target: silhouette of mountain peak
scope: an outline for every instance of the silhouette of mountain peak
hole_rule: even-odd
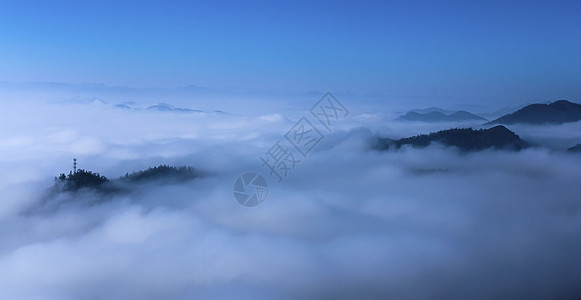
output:
[[[581,105],[565,100],[559,100],[549,104],[531,104],[515,112],[508,114],[488,123],[489,124],[513,124],[517,123],[540,124],[544,124],[548,123],[553,124],[560,124],[570,122],[575,122],[581,120]]]
[[[384,139],[379,143],[378,149],[385,150],[393,148],[398,149],[404,145],[410,145],[414,147],[424,147],[428,146],[432,143],[439,143],[448,146],[456,147],[462,151],[477,151],[490,148],[510,150],[519,150],[528,146],[521,138],[513,132],[502,125],[498,125],[488,129],[475,130],[471,128],[458,128],[445,130],[396,140]]]

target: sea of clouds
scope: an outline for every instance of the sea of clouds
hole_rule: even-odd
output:
[[[3,90],[0,125],[0,299],[223,299],[240,298],[283,299],[337,299],[386,298],[405,299],[581,298],[581,189],[581,155],[561,150],[581,142],[581,123],[556,126],[509,126],[531,144],[546,145],[515,152],[489,150],[465,154],[435,144],[425,149],[403,148],[397,151],[373,151],[375,136],[396,138],[454,127],[471,126],[482,128],[481,124],[429,124],[396,121],[398,114],[415,107],[410,103],[361,100],[352,95],[339,98],[350,111],[280,184],[258,160],[277,140],[283,141],[285,132],[323,95],[244,97],[222,96],[161,98],[73,91],[59,92]],[[47,194],[57,175],[72,170],[72,158],[78,158],[79,167],[113,178],[161,164],[193,166],[206,175],[191,181],[172,184],[145,183],[126,193],[105,196],[89,190],[66,196],[67,201],[56,209],[31,213],[27,210],[50,198]],[[270,184],[266,201],[253,209],[239,205],[234,199],[231,188],[237,176],[250,171],[262,173]],[[161,102],[201,112],[162,112],[146,108]],[[132,109],[122,109],[114,105],[129,102]]]

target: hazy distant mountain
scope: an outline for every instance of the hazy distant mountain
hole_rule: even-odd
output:
[[[125,101],[125,102],[118,104],[114,105],[114,107],[122,109],[135,109],[134,107],[138,104],[132,101]]]
[[[220,110],[206,111],[195,109],[176,107],[170,104],[166,103],[160,103],[146,107],[141,107],[137,105],[137,103],[130,101],[125,102],[112,106],[118,109],[127,110],[144,110],[164,112],[192,113],[209,113],[224,114],[228,114],[225,112]]]
[[[518,135],[501,125],[488,129],[475,130],[470,128],[441,130],[442,131],[405,138],[397,140],[387,139],[382,139],[377,147],[381,150],[394,149],[398,149],[404,145],[411,145],[415,147],[425,147],[434,142],[444,144],[442,145],[456,147],[463,151],[476,151],[489,148],[511,150],[519,150],[528,146]]]
[[[151,110],[155,110],[167,112],[171,111],[172,112],[203,112],[200,110],[191,110],[193,109],[175,107],[169,104],[165,103],[159,103],[159,104],[151,106],[146,109]]]
[[[548,104],[535,104],[529,105],[515,112],[503,116],[488,123],[489,124],[513,124],[517,123],[540,124],[560,124],[568,122],[573,122],[581,120],[581,105],[576,103],[570,102],[566,100],[561,100]]]
[[[115,108],[127,109],[131,109],[131,107],[125,104],[118,104],[113,106],[117,107]]]
[[[448,115],[453,113],[457,110],[448,110],[438,107],[427,107],[429,108],[420,109],[416,109],[410,110],[410,112],[414,112],[422,114],[426,114],[432,112],[439,112]]]
[[[576,144],[576,145],[569,148],[568,151],[573,152],[581,152],[581,144]]]
[[[434,122],[453,122],[472,121],[476,120],[485,121],[487,120],[484,118],[466,111],[457,111],[446,115],[443,111],[434,110],[429,112],[423,113],[415,111],[410,111],[404,115],[400,116],[400,119],[411,121]]]
[[[494,120],[500,117],[513,112],[525,106],[526,105],[521,105],[517,106],[508,106],[497,109],[495,111],[489,112],[484,112],[477,114],[488,120]]]

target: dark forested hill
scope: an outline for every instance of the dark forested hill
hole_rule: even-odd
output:
[[[94,172],[80,169],[74,173],[70,172],[68,176],[63,173],[58,177],[55,178],[55,184],[53,188],[53,192],[74,192],[85,188],[109,192],[119,191],[127,188],[127,183],[148,183],[153,182],[162,183],[167,183],[178,182],[193,179],[199,176],[194,168],[185,166],[179,167],[174,167],[165,165],[161,165],[141,171],[134,172],[130,174],[128,173],[124,176],[118,179],[110,180],[106,177]]]
[[[517,123],[540,124],[560,124],[569,122],[573,122],[581,120],[581,105],[576,103],[571,102],[564,100],[560,100],[549,104],[535,104],[529,105],[513,113],[505,115],[488,123],[489,124],[513,124]]]
[[[456,147],[463,151],[476,151],[490,148],[512,150],[519,150],[528,146],[517,134],[500,125],[489,129],[485,129],[475,130],[470,128],[454,129],[450,129],[396,140],[388,139],[382,139],[377,147],[381,150],[394,149],[398,149],[404,145],[410,145],[416,147],[425,147],[435,142],[448,146]]]
[[[175,167],[164,165],[160,165],[160,166],[149,168],[143,171],[134,172],[130,174],[128,173],[123,177],[119,178],[123,181],[130,182],[142,182],[158,180],[165,181],[180,181],[185,180],[192,179],[198,176],[194,168],[185,166],[179,167]]]
[[[55,185],[59,187],[63,191],[74,191],[78,190],[82,188],[97,188],[110,181],[104,176],[102,176],[98,173],[95,173],[81,169],[80,169],[74,173],[70,172],[67,177],[63,172],[57,179]]]

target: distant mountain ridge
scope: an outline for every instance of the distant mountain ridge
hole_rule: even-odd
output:
[[[437,107],[433,106],[435,107],[431,107],[420,109],[414,109],[410,110],[410,112],[414,112],[422,114],[425,114],[436,111],[436,112],[440,112],[447,115],[454,113],[457,110],[450,110],[444,109],[440,107]]]
[[[204,112],[201,110],[192,110],[194,109],[175,107],[166,103],[159,103],[155,105],[153,105],[148,107],[147,110],[155,110],[165,112]]]
[[[503,116],[486,124],[514,124],[518,123],[531,124],[559,124],[580,121],[581,119],[581,104],[574,103],[566,100],[559,100],[549,104],[532,104],[524,107],[515,112]]]
[[[140,107],[134,102],[124,102],[115,105],[112,107],[119,109],[125,110],[129,110],[144,111],[142,110],[151,111],[167,112],[182,113],[200,113],[223,114],[228,114],[221,110],[206,111],[197,109],[184,108],[180,107],[176,107],[170,104],[166,103],[160,103],[152,105],[145,107]]]
[[[481,121],[487,121],[486,119],[480,116],[471,113],[466,111],[458,111],[446,114],[444,110],[436,110],[436,108],[432,108],[433,110],[424,113],[416,111],[411,111],[401,116],[400,115],[400,119],[410,121],[435,122],[451,122],[474,121],[478,120]]]
[[[490,148],[506,150],[520,150],[527,147],[527,143],[520,139],[520,137],[502,125],[500,125],[487,129],[475,130],[471,128],[452,129],[444,130],[396,140],[390,139],[381,139],[378,146],[378,150],[398,149],[405,145],[410,145],[416,147],[424,147],[428,146],[432,143],[440,143],[446,146],[451,146],[456,147],[462,151],[478,151]]]

